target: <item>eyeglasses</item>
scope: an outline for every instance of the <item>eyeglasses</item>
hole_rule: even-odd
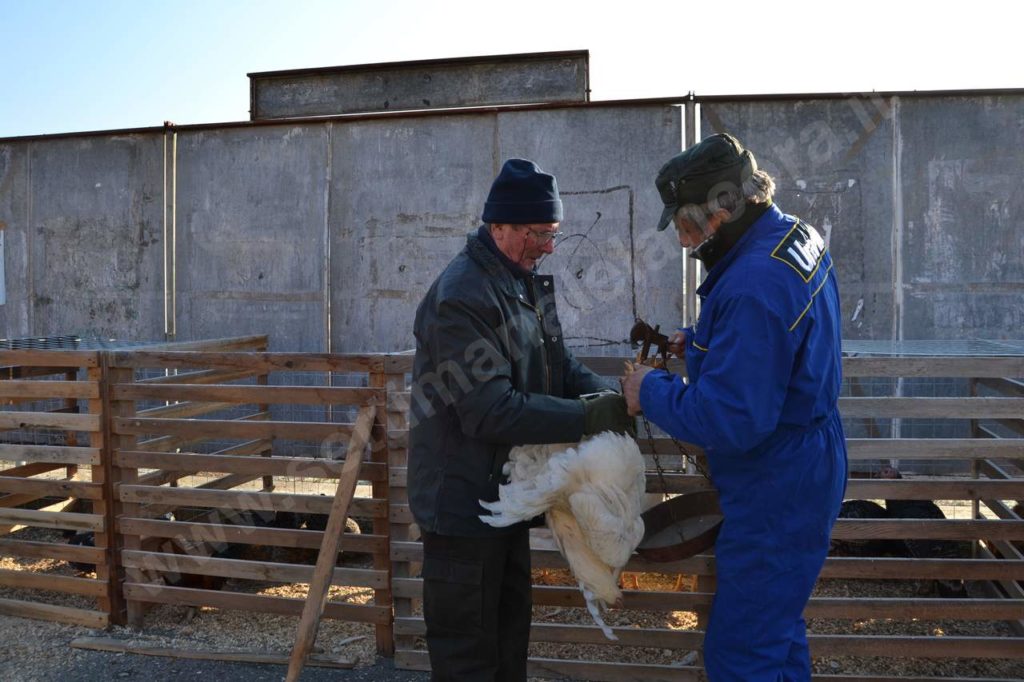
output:
[[[527,227],[527,230],[533,237],[539,245],[545,245],[553,240],[561,238],[565,234],[560,231],[551,232],[535,230]]]

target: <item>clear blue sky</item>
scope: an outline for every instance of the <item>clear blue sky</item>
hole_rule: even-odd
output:
[[[701,94],[998,88],[1024,87],[1021,67],[1019,13],[1009,1],[905,3],[898,0],[843,2],[812,1],[642,2],[551,0],[456,1],[398,0],[174,0],[0,0],[0,137],[161,125],[167,119],[183,125],[248,119],[248,72],[420,59],[576,49],[590,49],[592,98],[598,100],[682,95],[691,90]]]

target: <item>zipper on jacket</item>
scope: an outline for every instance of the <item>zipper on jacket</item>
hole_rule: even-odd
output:
[[[530,278],[528,282],[534,303],[533,307],[537,317],[540,327],[540,345],[541,357],[545,370],[545,394],[551,395],[551,370],[547,355],[544,325],[544,319],[542,314],[535,287],[535,278]]]

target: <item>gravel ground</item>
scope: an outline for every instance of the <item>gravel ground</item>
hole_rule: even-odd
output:
[[[0,615],[0,681],[7,682],[144,679],[154,682],[191,679],[213,674],[220,682],[282,680],[286,669],[282,666],[203,661],[71,649],[69,645],[75,637],[96,636],[171,648],[217,650],[287,651],[295,639],[296,617],[160,605],[147,614],[143,632],[117,627],[105,631]],[[376,658],[374,631],[371,625],[326,619],[321,622],[316,652],[356,661],[356,668],[349,670],[307,667],[302,680],[332,680],[416,682],[428,680],[428,674],[394,670],[390,660]],[[1024,680],[1024,661],[1017,659],[897,659],[882,657],[833,657],[814,660],[815,673],[948,677],[966,679],[981,677]],[[814,619],[809,622],[809,631],[820,634],[967,636],[1012,636],[1012,632],[1002,622],[933,622],[872,619],[859,621]],[[630,661],[667,665],[689,663],[686,651],[601,645],[566,645],[538,643],[531,645],[530,655],[547,658],[572,658],[599,661]],[[921,583],[911,580],[821,580],[816,590],[816,597],[918,597]],[[688,611],[655,613],[613,609],[605,615],[609,626],[696,629],[696,615]],[[307,586],[230,580],[224,589],[304,599]],[[0,588],[0,597],[10,597],[83,608],[94,608],[93,600],[71,595]],[[534,617],[537,622],[593,625],[584,608],[535,607]],[[64,562],[0,558],[0,568],[64,575],[78,574]],[[637,574],[638,589],[664,591],[676,589],[677,575]],[[373,599],[371,589],[332,587],[331,600],[361,605]],[[554,585],[574,584],[566,570],[536,569],[535,583]],[[45,529],[31,529],[21,539],[53,540]],[[695,581],[683,580],[682,589],[693,590]]]
[[[73,638],[84,636],[118,636],[117,632],[109,633],[73,626],[30,620],[0,615],[0,632],[8,646],[0,649],[0,666],[4,682],[68,682],[102,680],[145,680],[156,682],[197,679],[215,679],[219,682],[278,682],[285,678],[285,666],[180,659],[79,650],[68,646]],[[333,680],[357,682],[427,682],[429,674],[394,669],[388,660],[378,659],[373,664],[349,670],[306,667],[300,678],[307,682]]]

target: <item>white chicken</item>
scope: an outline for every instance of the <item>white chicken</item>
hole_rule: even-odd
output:
[[[643,538],[644,526],[641,517],[645,490],[644,461],[635,440],[609,431],[578,444],[528,445],[513,448],[503,470],[510,482],[499,487],[499,500],[480,504],[492,514],[480,515],[481,521],[501,528],[544,514],[561,554],[566,558],[583,594],[589,611],[608,639],[617,639],[601,616],[601,611],[622,598],[617,579],[633,551]]]

